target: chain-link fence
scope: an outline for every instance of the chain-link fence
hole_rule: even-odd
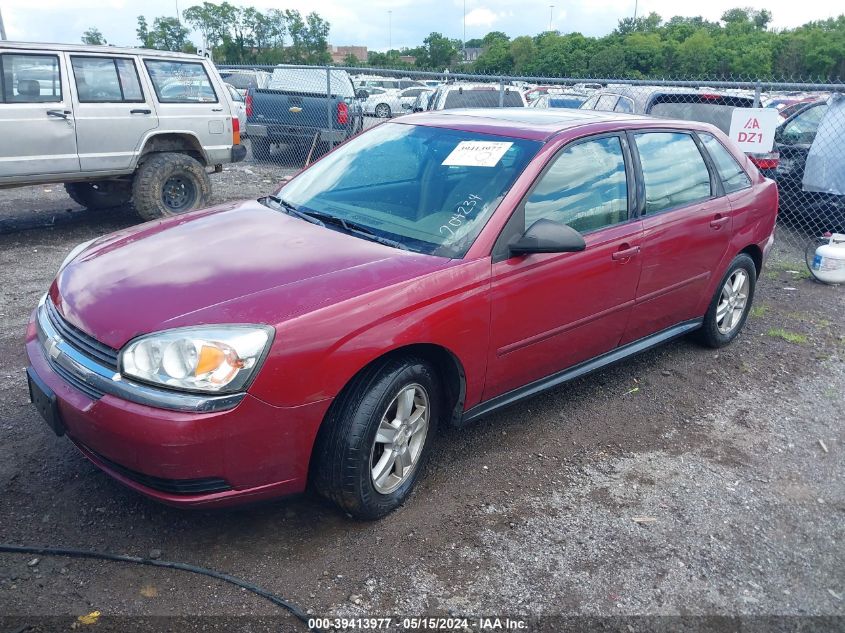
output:
[[[791,259],[802,255],[805,245],[827,232],[845,231],[845,96],[845,84],[757,81],[590,79],[552,77],[506,76],[353,67],[289,66],[220,66],[221,75],[241,96],[241,128],[251,147],[251,160],[274,163],[281,178],[305,167],[338,144],[363,131],[398,116],[418,111],[481,107],[583,108],[709,122],[728,133],[735,110],[762,106],[778,114],[769,116],[777,123],[773,150],[748,153],[764,175],[777,181],[780,195],[779,243],[792,249]],[[761,133],[752,123],[747,135]]]

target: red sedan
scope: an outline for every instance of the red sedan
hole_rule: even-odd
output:
[[[336,149],[265,199],[230,204],[132,228],[83,244],[70,254],[31,319],[27,340],[31,398],[56,433],[66,434],[88,459],[125,485],[161,501],[178,506],[219,506],[302,492],[308,482],[355,517],[378,518],[402,504],[419,477],[438,425],[459,425],[678,336],[693,332],[709,347],[726,345],[742,330],[774,232],[778,190],[712,125],[598,112],[523,110],[446,111],[408,116],[367,131]]]

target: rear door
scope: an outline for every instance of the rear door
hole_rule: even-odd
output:
[[[711,172],[695,136],[691,132],[680,130],[650,130],[629,134],[642,175],[643,193],[640,197],[639,208],[643,225],[642,270],[630,321],[622,343],[631,342],[690,319],[701,317],[697,312],[710,283],[711,276],[716,274],[730,243],[732,215],[730,203],[721,194],[721,185]]]
[[[0,139],[0,180],[54,174],[79,172],[74,115],[64,61],[61,54],[17,49],[0,53]]]
[[[634,206],[634,182],[632,164],[625,136],[612,134],[580,140],[568,145],[553,158],[533,189],[513,215],[496,244],[492,273],[490,349],[484,399],[489,399],[548,376],[617,347],[624,331],[634,299],[640,272],[641,221],[629,215]],[[507,243],[540,218],[567,224],[582,233],[587,245],[583,252],[508,256]]]
[[[152,101],[152,95],[146,94],[141,85],[139,69],[135,58],[127,56],[112,56],[89,54],[71,54],[67,55],[68,65],[72,72],[71,89],[73,95],[77,134],[77,142],[81,169],[85,171],[126,171],[131,169],[135,155],[140,150],[148,132],[159,125]]]

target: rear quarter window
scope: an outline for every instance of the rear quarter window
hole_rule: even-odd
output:
[[[749,187],[751,182],[747,174],[728,150],[724,147],[720,141],[710,134],[699,132],[698,134],[714,164],[722,182],[725,193],[731,193]]]
[[[203,64],[198,62],[148,60],[143,60],[149,73],[159,102],[164,103],[210,103],[217,102],[218,98]]]

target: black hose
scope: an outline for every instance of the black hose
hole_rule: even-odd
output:
[[[271,592],[256,585],[222,572],[185,563],[168,561],[84,550],[49,547],[41,547],[0,544],[0,552],[49,556],[59,556],[75,558],[85,558],[132,563],[179,570],[207,576],[238,586],[264,598],[276,606],[286,610],[299,620],[305,624],[309,631],[315,631],[319,633],[319,629],[307,626],[309,618],[298,606]]]

